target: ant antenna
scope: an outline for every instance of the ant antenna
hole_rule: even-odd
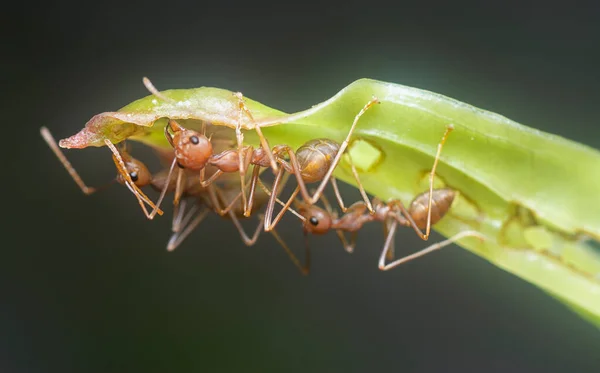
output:
[[[153,95],[162,100],[170,103],[174,103],[176,101],[172,99],[168,97],[167,97],[157,90],[157,89],[150,80],[149,78],[145,77],[143,77],[143,83],[147,90]]]

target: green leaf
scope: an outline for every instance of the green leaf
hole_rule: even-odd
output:
[[[288,115],[251,100],[246,101],[256,121],[243,116],[242,121],[247,143],[258,144],[253,125],[260,126],[271,145],[286,144],[296,147],[313,138],[326,137],[342,142],[356,115],[373,94],[381,101],[360,119],[348,151],[359,168],[363,184],[368,192],[382,199],[400,198],[405,204],[427,188],[427,174],[432,166],[437,147],[447,125],[452,124],[455,128],[444,147],[438,167],[439,184],[455,188],[459,193],[450,213],[434,228],[447,237],[468,229],[477,230],[489,238],[484,243],[472,238],[464,238],[458,244],[510,272],[538,286],[559,299],[596,324],[600,326],[600,250],[589,242],[588,238],[600,239],[600,200],[597,196],[600,183],[600,152],[580,144],[518,124],[504,117],[434,93],[389,83],[363,79],[351,84],[332,98],[305,111]],[[129,138],[157,147],[169,147],[162,133],[166,122],[163,118],[182,119],[185,126],[199,128],[202,121],[231,128],[235,127],[240,117],[238,101],[229,91],[212,88],[162,91],[168,102],[149,95],[113,113],[95,115],[80,133],[60,143],[64,147],[101,146],[105,137],[116,143]],[[346,162],[342,162],[334,175],[354,185]]]

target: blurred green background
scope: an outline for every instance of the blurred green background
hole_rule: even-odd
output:
[[[48,126],[59,139],[76,133],[93,114],[116,109],[147,94],[140,79],[148,75],[159,89],[213,86],[244,92],[247,96],[284,111],[299,111],[326,99],[357,78],[368,77],[434,91],[501,114],[519,122],[600,148],[598,119],[600,46],[599,4],[556,5],[548,2],[396,2],[393,6],[375,2],[349,2],[334,4],[149,1],[134,3],[108,2],[17,3],[18,12],[5,13],[2,66],[4,127],[3,242],[0,261],[3,289],[0,307],[0,372],[56,372],[335,371],[356,372],[389,370],[408,372],[600,372],[600,332],[541,291],[455,246],[384,274],[377,269],[377,259],[384,239],[377,223],[360,232],[357,251],[349,256],[334,236],[312,237],[313,267],[309,277],[301,276],[272,237],[264,236],[256,247],[244,247],[231,223],[212,217],[173,254],[165,251],[171,219],[145,220],[130,192],[119,186],[85,198],[38,135],[39,126]],[[89,185],[100,185],[115,175],[107,149],[88,149],[67,154]],[[398,250],[405,254],[425,246],[410,230],[396,236]],[[280,229],[285,238],[301,250],[300,226],[290,223]],[[150,157],[140,145],[133,150]]]

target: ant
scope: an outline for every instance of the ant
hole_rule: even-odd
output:
[[[379,270],[388,270],[444,247],[462,238],[470,236],[485,240],[485,236],[476,231],[470,230],[461,232],[443,241],[431,245],[415,253],[386,264],[386,258],[391,261],[394,256],[392,245],[398,224],[412,227],[419,237],[425,241],[429,238],[430,227],[440,221],[449,210],[456,195],[455,190],[448,188],[443,188],[424,192],[416,196],[407,210],[400,200],[394,200],[384,203],[377,199],[373,199],[374,214],[367,213],[367,206],[361,201],[350,206],[346,214],[338,218],[325,197],[322,198],[327,210],[322,209],[317,206],[301,203],[298,208],[299,212],[304,216],[303,230],[306,236],[308,233],[322,235],[333,229],[337,234],[347,252],[353,252],[357,232],[366,222],[377,221],[385,223],[387,232],[384,246],[379,261]],[[352,232],[350,243],[345,239],[344,232]],[[432,208],[428,207],[430,201]]]
[[[89,195],[110,185],[115,181],[126,186],[136,197],[140,206],[147,218],[151,219],[157,213],[162,216],[163,212],[139,189],[152,183],[152,175],[146,166],[140,161],[130,156],[124,144],[120,150],[106,138],[105,143],[111,151],[114,162],[118,172],[117,177],[109,183],[99,188],[88,187],[68,160],[49,131],[46,127],[41,127],[40,132],[44,139],[84,194]],[[152,213],[147,213],[146,204],[153,209]]]

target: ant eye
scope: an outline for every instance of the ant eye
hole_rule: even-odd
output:
[[[195,144],[195,145],[199,143],[199,138],[197,136],[193,135],[194,136],[190,136],[190,139],[189,137],[191,143]]]
[[[317,226],[319,224],[319,220],[314,216],[310,217],[309,221],[313,226]]]
[[[135,182],[138,180],[138,173],[135,171],[131,171],[129,175],[132,181]]]

